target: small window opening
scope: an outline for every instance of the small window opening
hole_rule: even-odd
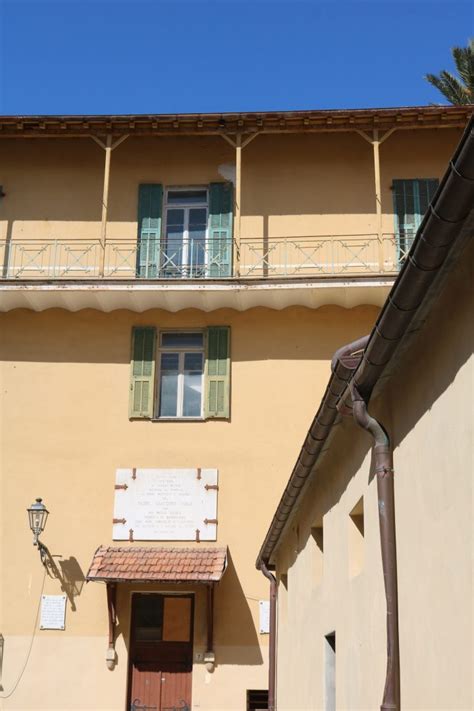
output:
[[[247,690],[247,711],[267,711],[268,707],[268,690]]]
[[[324,542],[324,534],[322,525],[311,527],[311,534],[314,542],[313,551],[313,580],[317,585],[321,582],[323,574],[323,564]]]
[[[363,497],[361,497],[349,514],[348,531],[349,574],[350,577],[354,577],[360,573],[363,567],[364,557],[364,530],[365,526],[364,519],[364,506]]]
[[[288,616],[288,574],[286,573],[284,574],[280,574],[279,579],[278,604],[278,612],[281,617],[280,618],[282,622],[286,621]]]
[[[325,711],[335,711],[336,707],[336,635],[334,631],[325,636],[324,641],[325,678],[325,703],[324,707]]]

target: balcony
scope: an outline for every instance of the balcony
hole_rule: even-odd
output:
[[[238,244],[235,240],[162,241],[150,239],[137,245],[137,239],[108,239],[104,247],[100,240],[72,239],[14,240],[1,246],[3,269],[0,281],[0,312],[25,307],[39,311],[50,308],[61,308],[73,311],[91,307],[106,312],[124,308],[140,312],[154,307],[171,311],[193,308],[209,311],[221,308],[244,310],[259,306],[276,309],[298,306],[313,308],[330,305],[352,308],[361,305],[382,306],[413,239],[413,235],[384,234],[381,239],[375,234],[267,238],[242,238]]]
[[[15,240],[9,243],[0,243],[0,252],[3,256],[2,280],[96,280],[167,281],[171,280],[206,281],[222,280],[323,279],[367,277],[396,275],[413,239],[413,235],[400,236],[392,234],[383,234],[381,241],[376,234],[268,238],[244,238],[240,240],[239,263],[232,268],[232,254],[237,255],[237,244],[226,240],[182,240],[161,245],[155,240],[149,240],[144,244],[137,244],[137,240],[107,240],[104,250],[100,240],[62,239],[36,240]]]

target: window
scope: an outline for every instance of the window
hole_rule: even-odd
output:
[[[247,711],[267,711],[268,707],[268,690],[247,690]]]
[[[325,671],[325,711],[335,711],[336,707],[336,636],[335,631],[325,636],[324,641]]]
[[[362,571],[364,558],[364,502],[362,496],[349,513],[348,528],[348,549],[349,577],[355,577]]]
[[[289,593],[289,584],[288,573],[282,573],[279,575],[278,592],[277,598],[278,606],[278,612],[279,618],[284,624],[288,619]]]
[[[160,335],[159,378],[158,416],[169,418],[202,417],[202,400],[204,365],[204,334],[200,332],[183,333],[179,332],[162,332]]]
[[[189,331],[166,330],[160,331],[154,327],[135,327],[132,332],[132,348],[129,417],[133,419],[204,419],[229,417],[230,383],[230,329],[226,326],[213,326],[206,329]]]
[[[396,238],[397,242],[398,260],[402,261],[412,245],[414,238],[424,216],[433,198],[439,183],[438,179],[394,179],[392,188],[394,205]]]
[[[192,605],[193,601],[191,595],[167,595],[134,593],[132,600],[132,633],[135,641],[176,642],[187,642],[191,641],[192,615]]]
[[[323,575],[323,565],[324,543],[324,534],[322,520],[321,524],[311,528],[311,533],[313,541],[313,580],[316,585],[321,582]]]
[[[165,227],[161,249],[162,271],[162,276],[171,277],[178,277],[182,276],[195,277],[205,276],[207,261],[206,247],[207,237],[208,209],[208,189],[167,189],[166,197]]]
[[[162,188],[162,184],[140,184],[138,196],[138,232],[136,274],[142,278],[215,278],[232,276],[232,243],[233,187],[231,183],[212,183],[208,186]]]

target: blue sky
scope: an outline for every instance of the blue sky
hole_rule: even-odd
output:
[[[465,45],[473,30],[473,3],[454,0],[328,0],[254,0],[250,2],[227,0],[193,0],[189,2],[154,0],[0,0],[0,114],[148,113],[277,110],[416,105],[442,101],[438,93],[423,78],[424,73],[452,67],[450,48],[457,44]]]

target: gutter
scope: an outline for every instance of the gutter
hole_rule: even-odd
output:
[[[268,696],[268,711],[275,711],[276,707],[276,626],[277,604],[277,582],[275,577],[267,568],[264,563],[262,564],[261,571],[266,578],[270,581],[270,592],[269,647],[269,673]]]

